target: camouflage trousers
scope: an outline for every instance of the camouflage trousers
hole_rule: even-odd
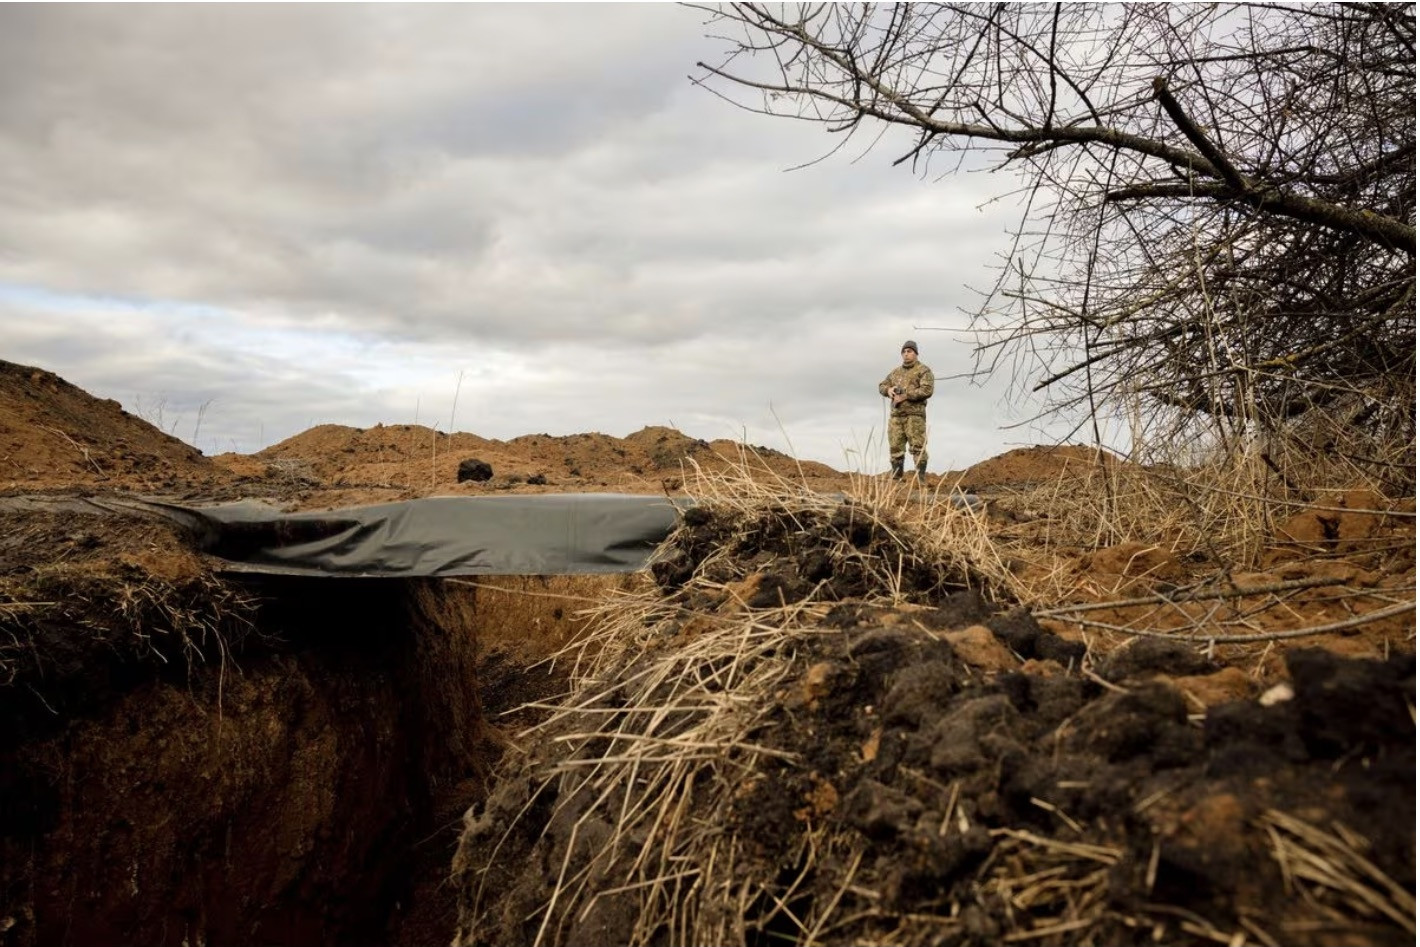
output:
[[[895,463],[901,461],[906,450],[911,449],[918,466],[924,466],[927,460],[926,440],[927,436],[925,415],[916,415],[898,416],[889,416],[888,429],[888,441],[891,461]]]

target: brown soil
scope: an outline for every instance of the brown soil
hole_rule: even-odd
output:
[[[0,517],[0,708],[7,724],[0,742],[0,943],[25,947],[42,944],[443,943],[455,924],[453,894],[444,884],[464,809],[486,793],[488,773],[520,724],[507,711],[562,690],[563,668],[527,668],[577,636],[580,610],[634,577],[494,578],[470,586],[415,582],[266,580],[238,582],[216,575],[175,526],[101,508],[55,513],[53,495]]]
[[[1004,485],[1050,482],[1054,480],[1087,476],[1093,471],[1108,470],[1120,462],[1113,455],[1095,448],[1073,445],[1046,446],[1038,445],[1012,450],[974,465],[959,475],[959,485],[964,491]]]
[[[367,429],[322,424],[250,456],[226,454],[215,456],[214,463],[240,478],[243,495],[266,495],[305,508],[377,502],[434,495],[493,495],[506,493],[610,492],[682,494],[687,473],[697,465],[711,474],[738,467],[766,480],[786,479],[824,489],[838,489],[845,477],[820,463],[798,461],[768,447],[745,447],[726,440],[703,441],[664,427],[647,427],[622,439],[597,432],[563,436],[527,435],[503,442],[461,432],[450,435],[415,425],[380,425]],[[468,460],[484,461],[493,469],[491,479],[458,482],[459,465]]]
[[[254,498],[308,510],[433,495],[568,492],[683,493],[694,470],[833,494],[851,486],[849,476],[772,451],[650,427],[625,437],[530,435],[505,442],[405,425],[358,429],[324,424],[258,453],[211,458],[41,369],[0,364],[0,600],[0,902],[0,944],[447,943],[467,891],[445,880],[470,806],[486,819],[520,805],[514,777],[486,804],[495,764],[525,775],[565,759],[519,736],[566,687],[591,608],[649,578],[493,578],[470,584],[301,580],[236,582],[174,526],[74,500],[129,492],[193,502]],[[1244,624],[1259,633],[1344,621],[1414,597],[1414,503],[1359,490],[1320,495],[1277,527],[1256,572],[1226,577],[1238,588],[1295,587],[1206,603],[1138,604],[1216,573],[1216,564],[1161,543],[1083,544],[1054,563],[1013,562],[1018,571],[1053,569],[1065,601],[1109,607],[1030,618],[995,586],[986,598],[962,597],[981,577],[905,555],[888,534],[848,521],[764,520],[749,538],[693,516],[655,573],[660,595],[682,612],[672,642],[693,641],[723,616],[804,604],[831,607],[834,636],[796,651],[796,688],[774,696],[765,742],[803,760],[759,771],[723,824],[759,846],[749,863],[777,893],[814,831],[866,847],[851,887],[844,863],[825,863],[810,880],[813,900],[869,889],[905,918],[960,910],[950,933],[923,919],[917,942],[989,943],[1020,927],[1002,898],[971,901],[984,878],[998,886],[1041,869],[1078,882],[1085,868],[1022,836],[1111,850],[1108,897],[1119,918],[1149,916],[1167,943],[1210,939],[1145,905],[1165,902],[1219,931],[1244,915],[1285,943],[1392,942],[1396,930],[1382,920],[1366,929],[1336,891],[1316,887],[1309,897],[1352,925],[1333,939],[1281,927],[1287,895],[1265,843],[1268,811],[1290,812],[1366,839],[1372,861],[1414,895],[1413,834],[1383,828],[1414,825],[1413,611],[1296,641],[1175,648],[1118,629],[1164,632]],[[1058,526],[1030,507],[1029,485],[1077,479],[1122,462],[1081,447],[1022,448],[930,483],[924,497],[955,484],[990,496],[991,527],[1017,541]],[[527,905],[562,856],[555,831],[508,862],[509,905]],[[788,914],[762,893],[744,915],[757,945],[794,932]],[[882,604],[863,563],[891,561],[909,598]],[[527,943],[524,928],[471,924],[465,902],[464,943]],[[489,481],[458,483],[458,464],[476,458],[494,468]],[[1098,941],[1131,944],[1155,937],[1118,921]],[[886,939],[867,919],[834,943]],[[1282,683],[1295,698],[1263,708],[1257,699]],[[464,839],[466,870],[480,843],[476,832]],[[1046,899],[1026,913],[1040,920],[1059,905]],[[1072,943],[1069,931],[1026,943]],[[966,830],[932,834],[960,816]],[[582,943],[612,936],[586,927]]]
[[[124,411],[117,401],[97,399],[48,371],[0,361],[0,491],[31,490],[80,485],[99,485],[138,492],[178,491],[200,484],[204,486],[227,479],[224,473],[194,448]]]

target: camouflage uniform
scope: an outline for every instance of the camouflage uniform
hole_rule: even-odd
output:
[[[925,476],[927,462],[926,439],[926,402],[934,393],[934,378],[932,370],[918,360],[910,366],[905,364],[893,369],[879,385],[880,394],[889,398],[892,387],[900,387],[906,394],[906,399],[892,407],[888,428],[890,458],[895,475],[900,475],[906,451],[910,446],[919,476]]]

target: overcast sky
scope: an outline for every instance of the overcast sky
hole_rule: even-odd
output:
[[[970,369],[971,344],[961,327],[1016,218],[1011,201],[982,206],[1014,184],[1000,175],[967,172],[928,179],[890,163],[902,150],[890,138],[865,155],[866,140],[799,171],[839,141],[815,125],[751,115],[692,85],[695,62],[721,53],[700,12],[675,6],[2,5],[0,17],[0,358],[46,368],[212,452],[252,452],[315,424],[424,423],[504,439],[527,433],[628,432],[665,423],[699,438],[740,437],[849,470],[885,468],[884,405],[875,388],[910,337],[940,380],[930,408],[932,469],[958,468],[1050,433],[1008,426],[1038,409],[1008,397],[1004,381],[979,388],[947,377]]]

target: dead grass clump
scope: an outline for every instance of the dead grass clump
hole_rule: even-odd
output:
[[[1382,928],[1387,924],[1397,925],[1413,936],[1415,932],[1416,903],[1413,891],[1406,889],[1382,871],[1367,857],[1368,841],[1343,825],[1336,823],[1329,832],[1282,811],[1270,810],[1263,814],[1260,821],[1271,841],[1273,854],[1288,886],[1308,906],[1308,914],[1321,917],[1335,923],[1357,918],[1370,921]]]
[[[471,941],[493,927],[536,944],[592,942],[647,944],[667,935],[675,943],[731,943],[744,941],[743,915],[721,908],[741,901],[738,843],[722,834],[740,786],[750,780],[764,759],[785,754],[754,739],[773,703],[761,699],[783,683],[791,669],[794,642],[819,632],[803,620],[810,606],[791,606],[716,624],[706,633],[674,647],[638,649],[649,620],[655,627],[672,618],[665,609],[647,601],[614,605],[595,640],[576,646],[585,674],[569,700],[517,740],[524,745],[557,748],[556,761],[536,783],[506,779],[480,819],[467,832],[454,870],[474,892],[473,907],[461,924],[461,937]],[[516,840],[528,836],[543,857],[557,856],[553,888],[545,901],[532,907],[515,896],[494,904],[483,899],[490,873],[516,871],[523,863]]]
[[[909,489],[880,478],[853,476],[845,494],[820,494],[765,467],[756,469],[749,454],[736,469],[710,472],[691,462],[687,490],[695,502],[652,569],[659,583],[668,590],[691,589],[686,597],[703,605],[705,595],[740,596],[757,605],[856,599],[919,604],[953,591],[972,589],[993,600],[1013,600],[1016,593],[1015,577],[995,548],[981,516],[953,501],[950,492]],[[735,584],[757,576],[755,588]]]
[[[252,601],[243,591],[210,575],[200,575],[177,583],[150,575],[104,576],[66,574],[58,570],[46,570],[25,583],[11,585],[0,592],[0,633],[6,640],[0,643],[0,683],[12,683],[30,676],[46,678],[44,668],[54,661],[76,660],[81,651],[107,651],[168,665],[177,660],[189,665],[225,652],[251,629]],[[56,652],[74,657],[61,659]]]
[[[189,673],[197,663],[226,660],[254,631],[255,601],[244,589],[215,577],[181,542],[171,527],[138,518],[11,514],[9,538],[35,554],[37,565],[0,572],[0,702],[23,721],[52,719],[98,700],[132,675],[126,669],[146,665],[160,673]]]
[[[1294,465],[1287,476],[1279,476],[1277,460],[1255,445],[1194,458],[1190,464],[1119,464],[1097,467],[1084,476],[1072,476],[993,494],[992,504],[1014,522],[996,531],[1001,553],[1037,565],[1019,591],[1022,601],[1053,604],[1071,595],[1071,578],[1054,566],[1065,555],[1137,542],[1216,574],[1264,568],[1293,546],[1309,553],[1339,551],[1389,553],[1413,546],[1413,540],[1392,539],[1386,526],[1392,519],[1413,520],[1414,512],[1402,501],[1387,500],[1381,478],[1359,479],[1364,472],[1354,466]],[[1314,478],[1301,488],[1301,473]]]

